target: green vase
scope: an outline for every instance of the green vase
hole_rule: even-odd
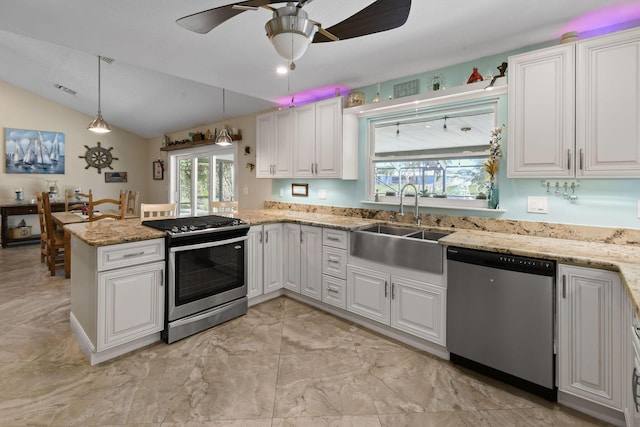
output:
[[[497,209],[499,205],[499,192],[497,184],[493,183],[492,183],[489,190],[488,199],[488,207],[491,209]]]

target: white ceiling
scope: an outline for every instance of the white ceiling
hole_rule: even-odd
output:
[[[230,117],[262,111],[275,105],[277,100],[307,89],[334,86],[361,87],[555,39],[570,28],[565,27],[575,18],[598,9],[617,5],[623,9],[617,21],[639,19],[629,14],[638,10],[638,1],[610,0],[564,0],[560,1],[492,0],[473,2],[466,0],[414,0],[408,22],[398,29],[349,40],[311,45],[293,72],[286,76],[276,74],[277,65],[285,65],[265,36],[264,25],[272,15],[264,9],[244,12],[204,35],[189,32],[175,24],[177,18],[234,2],[227,0],[57,0],[2,0],[0,7],[0,79],[91,116],[95,116],[97,109],[97,54],[115,59],[113,64],[102,63],[102,113],[110,124],[148,138],[223,119],[221,88],[226,88],[225,116]],[[310,18],[329,27],[370,4],[373,0],[316,0],[304,6]],[[53,87],[57,83],[77,91],[73,96]]]

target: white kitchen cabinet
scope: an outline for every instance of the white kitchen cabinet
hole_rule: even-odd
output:
[[[160,334],[164,327],[165,270],[164,253],[164,239],[154,239],[99,247],[90,246],[72,235],[71,242],[72,265],[71,292],[71,328],[82,350],[90,359],[92,365],[115,357],[159,340]]]
[[[298,107],[293,110],[293,138],[295,142],[293,149],[294,157],[293,165],[294,171],[293,176],[297,178],[342,178],[343,145],[342,98],[337,97]]]
[[[285,260],[284,287],[295,292],[305,295],[321,301],[322,289],[322,228],[304,225],[292,224],[284,224]]]
[[[322,277],[322,300],[323,302],[346,310],[347,306],[346,305],[347,298],[346,293],[347,286],[346,285],[346,280],[323,274]]]
[[[445,346],[445,322],[446,288],[422,282],[403,277],[352,265],[347,266],[347,310],[441,345]]]
[[[259,115],[256,120],[256,178],[286,178],[292,176],[292,151],[293,147],[292,134],[293,130],[292,123],[292,111],[288,110],[283,110]]]
[[[102,272],[98,274],[98,313],[97,344],[96,348],[98,352],[162,331],[164,327],[164,262],[145,264]]]
[[[508,134],[508,176],[516,178],[565,178],[576,177],[615,178],[640,176],[640,29],[636,28],[603,36],[509,57]]]
[[[640,177],[640,28],[637,28],[582,41],[576,44],[577,53],[576,110],[576,137],[578,153],[578,175],[586,177]]]
[[[248,233],[247,248],[247,257],[246,261],[247,265],[247,297],[250,299],[263,294],[264,290],[263,277],[263,267],[264,263],[263,258],[263,250],[264,234],[262,225],[255,226],[251,226]]]
[[[283,224],[268,224],[263,226],[264,238],[263,250],[264,252],[263,262],[264,262],[263,268],[264,292],[265,294],[283,287]]]
[[[302,294],[317,300],[321,300],[322,294],[322,228],[304,225],[300,225],[300,271],[301,283],[300,291]]]
[[[623,326],[625,332],[623,335],[625,342],[624,350],[626,357],[624,360],[625,370],[623,378],[623,389],[625,392],[625,406],[624,413],[627,427],[640,427],[640,321],[635,311],[635,306],[631,301],[628,295],[623,297],[624,303],[624,313],[625,321]]]
[[[300,251],[301,247],[300,230],[300,224],[294,224],[286,223],[284,226],[284,237],[283,241],[284,249],[284,287],[295,292],[300,293],[301,289],[301,273],[300,269],[301,255]]]
[[[347,267],[348,257],[347,253],[348,241],[348,232],[344,230],[340,230],[328,228],[323,228],[322,233],[322,260],[321,264],[322,272],[322,301],[342,309],[346,309],[347,303],[346,289]]]
[[[622,286],[618,273],[573,266],[558,265],[558,354],[559,364],[558,373],[559,391],[620,411],[623,409],[622,374],[624,370],[623,355],[623,319]]]
[[[508,121],[508,177],[570,177],[574,176],[575,112],[575,49],[572,43],[535,51],[515,56],[509,57]]]

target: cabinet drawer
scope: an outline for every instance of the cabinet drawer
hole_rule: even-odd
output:
[[[346,279],[347,253],[345,249],[340,249],[324,246],[323,245],[322,256],[322,273],[342,279]]]
[[[324,228],[323,231],[323,245],[343,249],[347,249],[347,243],[348,235],[347,231],[343,230],[330,229]]]
[[[323,275],[322,280],[322,301],[328,304],[344,309],[346,309],[346,280],[340,279],[327,275]]]
[[[164,248],[164,239],[159,239],[147,240],[143,241],[104,246],[98,248],[98,271],[103,271],[117,268],[126,267],[151,262],[164,260],[165,253]]]

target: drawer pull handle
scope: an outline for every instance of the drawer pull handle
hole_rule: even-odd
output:
[[[338,264],[339,264],[339,260],[338,260],[334,258],[329,258],[328,261],[329,263]]]
[[[327,240],[336,241],[340,241],[340,239],[336,237],[330,236],[329,237],[328,235]]]
[[[331,288],[328,288],[328,292],[335,293],[335,294],[339,294],[339,291]]]
[[[145,252],[143,251],[139,252],[133,253],[127,253],[123,255],[124,258],[128,258],[140,256],[145,254]]]

